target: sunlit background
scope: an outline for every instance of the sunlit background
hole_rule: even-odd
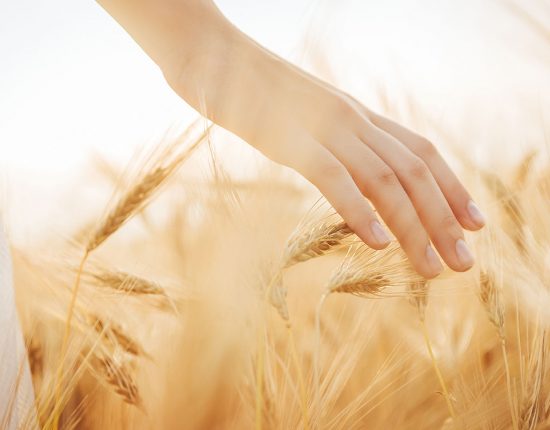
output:
[[[484,162],[505,161],[546,140],[542,132],[550,117],[550,55],[546,22],[550,22],[549,8],[541,1],[422,0],[413,2],[400,0],[377,1],[293,0],[275,1],[219,0],[217,5],[238,27],[275,52],[345,89],[369,106],[387,111],[406,123],[416,114],[427,122],[421,132],[440,138],[447,132],[460,138],[462,149]],[[171,124],[190,121],[196,114],[168,88],[159,70],[130,38],[94,1],[61,0],[54,2],[4,0],[0,15],[0,160],[3,211],[10,224],[32,236],[33,230],[54,224],[64,197],[57,191],[71,183],[78,191],[79,178],[92,157],[99,156],[123,165],[139,145],[152,145]],[[233,164],[248,163],[252,152],[241,142],[219,149]]]

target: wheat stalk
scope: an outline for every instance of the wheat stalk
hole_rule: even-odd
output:
[[[490,322],[491,322],[496,329],[499,337],[501,350],[503,358],[507,383],[508,401],[514,430],[519,428],[517,412],[517,408],[515,407],[512,395],[512,387],[510,369],[506,347],[506,341],[504,325],[504,307],[499,285],[498,287],[495,280],[495,275],[487,269],[482,269],[479,281],[479,296],[481,301],[484,306]]]
[[[427,280],[421,280],[410,285],[409,290],[411,294],[411,302],[416,307],[420,321],[424,339],[433,368],[444,396],[451,419],[455,419],[456,415],[450,394],[446,384],[434,353],[428,329],[425,321],[426,313],[426,309],[428,301],[428,292],[429,288]]]
[[[326,300],[332,293],[345,293],[366,298],[403,296],[399,292],[387,293],[386,289],[391,286],[404,288],[408,286],[419,282],[423,279],[415,272],[397,243],[395,242],[384,249],[379,251],[374,250],[363,244],[358,245],[348,249],[348,253],[342,262],[330,278],[317,306],[315,314],[315,349],[313,361],[313,367],[315,387],[315,402],[318,410],[320,406],[320,392],[321,378],[320,373],[321,311]]]
[[[531,173],[532,173],[533,165],[538,155],[538,150],[531,150],[524,156],[522,160],[519,164],[514,175],[514,187],[517,189],[523,189],[528,181]]]
[[[106,215],[91,234],[86,245],[85,249],[88,254],[98,247],[125,224],[131,218],[143,209],[160,188],[177,169],[194,151],[208,135],[210,128],[209,126],[192,144],[179,153],[178,150],[189,137],[192,129],[191,126],[165,148],[161,145],[159,150],[155,151],[149,161],[150,167],[141,170],[140,176],[133,181],[134,185],[129,188],[118,200],[116,204]]]
[[[427,280],[420,280],[420,281],[409,284],[409,290],[411,297],[411,302],[416,308],[418,312],[420,320],[423,321],[425,320],[425,316],[428,299],[428,294],[429,288]]]
[[[188,147],[183,150],[178,151],[182,145],[189,137],[192,127],[183,132],[180,136],[165,146],[161,143],[149,161],[148,168],[139,170],[140,175],[130,189],[119,198],[117,202],[92,233],[85,247],[85,251],[79,266],[68,310],[61,350],[61,356],[56,387],[56,398],[60,397],[61,381],[61,375],[69,337],[72,317],[79,288],[81,275],[85,264],[91,252],[98,247],[144,207],[166,181],[203,141],[210,131],[210,126]],[[53,429],[57,430],[59,417],[55,416]]]
[[[289,320],[289,313],[286,299],[287,291],[282,281],[282,271],[278,270],[273,275],[271,268],[262,264],[263,270],[260,271],[260,277],[259,281],[260,283],[264,301],[268,301],[278,313],[283,320],[288,324]]]
[[[309,416],[307,408],[307,395],[303,376],[296,348],[286,300],[287,291],[282,281],[282,271],[298,263],[304,262],[319,256],[325,255],[343,245],[343,241],[353,233],[346,223],[340,220],[335,221],[335,217],[330,217],[320,222],[318,220],[300,223],[288,239],[284,250],[280,267],[268,283],[265,289],[265,295],[287,325],[288,338],[290,345],[291,357],[298,373],[302,413],[305,430],[309,428]],[[256,430],[261,428],[262,407],[264,402],[262,398],[263,370],[264,365],[263,350],[261,346],[263,337],[260,331],[258,338],[260,346],[257,357],[257,381],[258,387],[256,401]]]
[[[545,377],[546,363],[546,331],[542,329],[542,335],[539,330],[535,330],[535,334],[528,364],[528,372],[526,380],[524,383],[522,400],[519,410],[519,428],[522,430],[532,430],[536,428],[539,416],[539,406],[543,383]]]
[[[399,292],[385,292],[389,286],[404,286],[407,290],[419,312],[424,337],[433,367],[444,395],[451,418],[456,416],[452,403],[450,395],[435,357],[425,322],[425,310],[427,302],[427,289],[426,280],[414,271],[398,246],[394,243],[388,249],[378,252],[369,249],[353,254],[346,259],[332,277],[328,284],[326,294],[337,293],[346,293],[365,298],[384,297],[394,297],[406,294]],[[324,295],[317,311],[319,312],[326,296]]]

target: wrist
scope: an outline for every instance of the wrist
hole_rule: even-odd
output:
[[[185,53],[175,51],[172,61],[162,70],[167,81],[177,94],[202,114],[208,117],[215,122],[232,131],[239,128],[235,123],[232,113],[241,111],[241,117],[243,110],[249,104],[251,96],[255,93],[256,97],[260,97],[258,83],[268,78],[269,66],[268,56],[263,48],[255,43],[227,21],[227,24],[217,28],[216,32],[203,39],[204,43],[196,44],[192,50]]]

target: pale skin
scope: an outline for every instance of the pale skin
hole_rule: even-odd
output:
[[[449,267],[456,271],[467,271],[475,262],[464,240],[464,229],[473,231],[482,228],[485,223],[483,215],[465,188],[431,142],[389,119],[375,113],[344,92],[312,76],[262,47],[240,31],[225,18],[211,0],[97,0],[101,5],[120,23],[161,69],[168,83],[181,98],[217,124],[233,132],[272,160],[295,170],[317,187],[362,241],[374,249],[384,249],[392,238],[379,221],[380,216],[399,242],[417,272],[429,279],[437,276],[444,269],[434,247]]]

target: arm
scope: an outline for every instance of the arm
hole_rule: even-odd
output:
[[[431,143],[407,129],[371,111],[343,92],[311,76],[260,46],[237,29],[227,20],[210,0],[98,0],[101,5],[121,24],[161,69],[169,85],[187,102],[216,123],[238,135],[273,160],[295,169],[319,189],[359,237],[372,248],[383,249],[390,240],[377,215],[383,218],[400,243],[416,270],[429,279],[442,271],[442,265],[433,248],[432,243],[449,266],[456,271],[468,270],[473,264],[473,258],[464,241],[463,228],[477,230],[484,225],[483,216],[463,186]],[[376,207],[378,215],[373,210],[369,201]]]

